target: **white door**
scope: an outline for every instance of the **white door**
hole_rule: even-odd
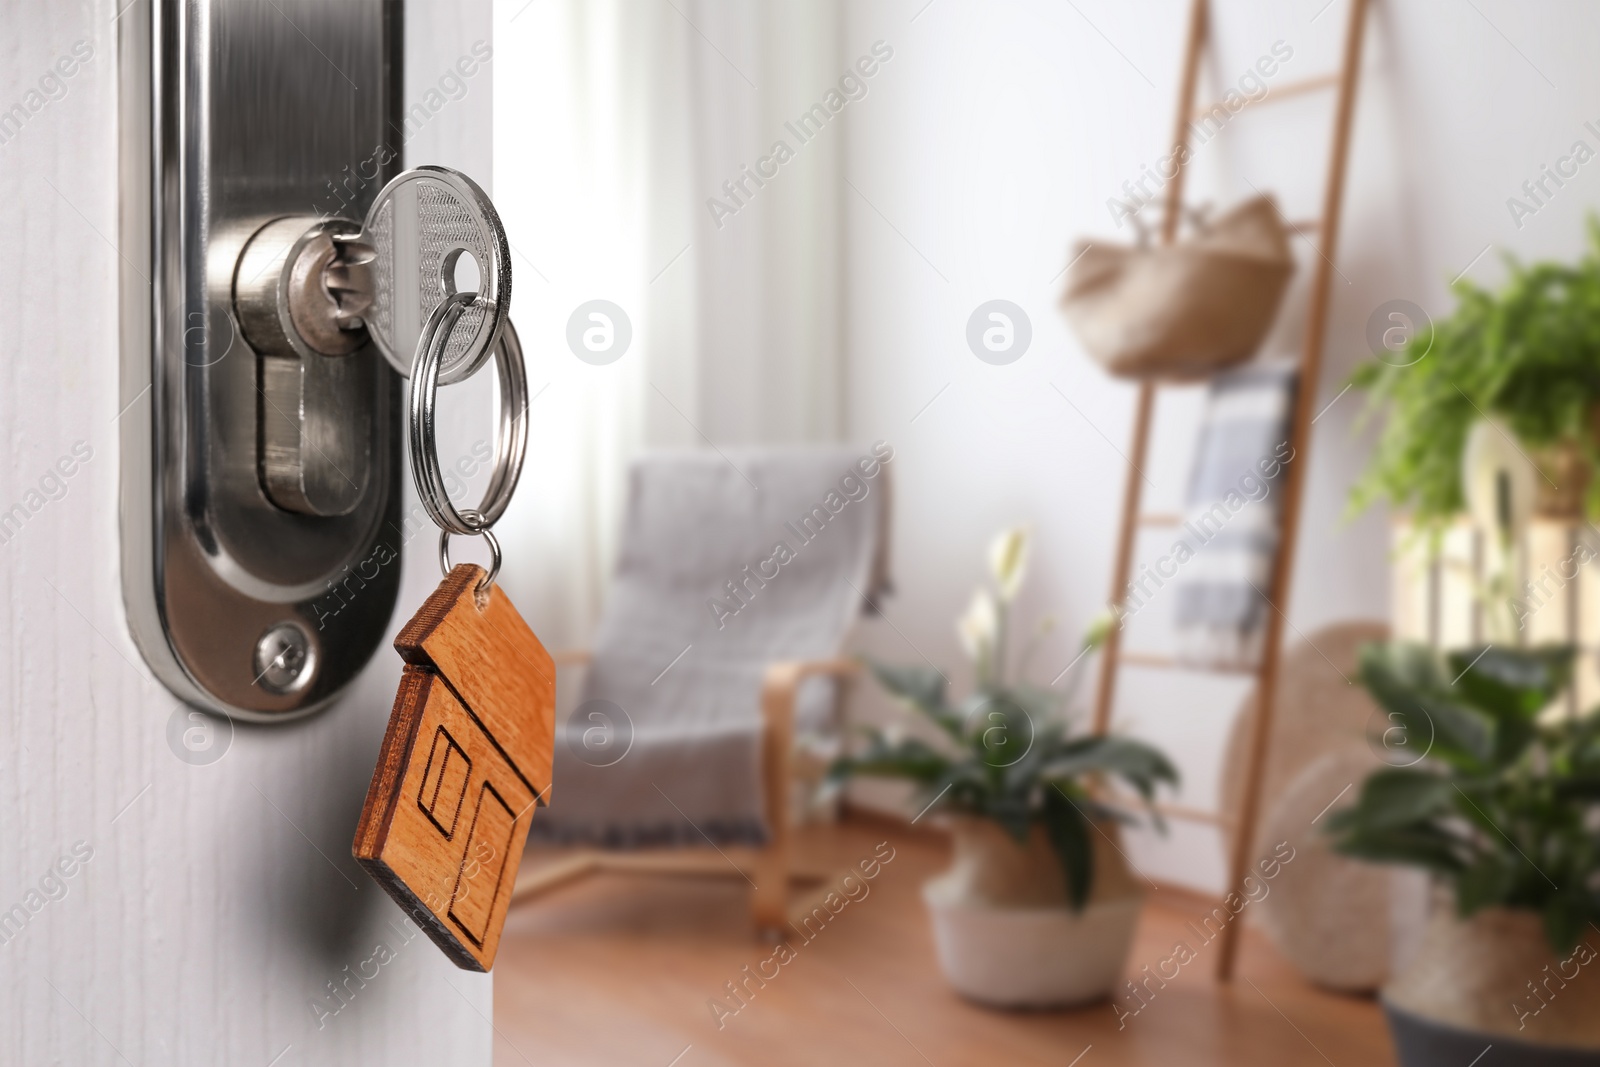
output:
[[[94,1064],[279,1065],[370,1063],[486,1067],[491,1058],[492,979],[455,969],[350,859],[350,844],[400,670],[398,659],[385,645],[347,696],[330,710],[294,725],[237,727],[230,741],[213,720],[194,718],[155,680],[128,635],[119,573],[118,414],[141,398],[123,396],[118,377],[118,19],[152,0],[99,0],[80,4],[9,4],[0,15],[0,362],[0,693],[0,1065]],[[489,0],[417,0],[406,16],[405,103],[424,105],[428,119],[406,131],[405,162],[455,165],[489,185],[492,78],[485,64],[463,79],[456,62],[492,44]],[[405,587],[392,629],[438,579],[430,538],[420,537],[407,549]]]

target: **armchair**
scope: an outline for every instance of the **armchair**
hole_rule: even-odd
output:
[[[678,453],[649,456],[632,467],[617,575],[592,649],[557,652],[557,666],[585,667],[580,700],[561,730],[550,807],[536,822],[530,841],[582,846],[577,852],[521,874],[512,900],[525,901],[595,872],[742,878],[751,886],[751,911],[757,930],[774,931],[786,924],[791,883],[820,880],[794,871],[792,789],[797,735],[827,730],[839,688],[857,674],[856,664],[839,657],[851,623],[885,582],[888,449],[871,453],[815,448],[720,454]],[[628,733],[626,748],[602,761],[584,758],[585,730],[596,707]]]

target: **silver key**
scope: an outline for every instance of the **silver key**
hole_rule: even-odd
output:
[[[364,325],[375,344],[401,376],[409,375],[424,324],[443,299],[469,285],[459,283],[465,255],[470,255],[477,272],[479,299],[461,316],[442,359],[439,383],[448,385],[471,376],[487,360],[509,311],[511,292],[509,245],[499,215],[486,193],[466,175],[444,167],[421,166],[398,175],[379,192],[358,233],[335,235],[336,256],[323,273],[327,291],[336,305],[338,326],[348,330]]]

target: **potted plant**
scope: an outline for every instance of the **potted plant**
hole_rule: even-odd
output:
[[[1392,642],[1362,650],[1361,682],[1388,716],[1384,750],[1398,759],[1366,778],[1355,804],[1329,817],[1338,850],[1370,860],[1419,866],[1433,872],[1447,907],[1436,907],[1416,958],[1382,990],[1385,1011],[1404,1067],[1467,1064],[1494,1045],[1480,1065],[1600,1064],[1600,965],[1593,965],[1600,941],[1600,708],[1573,717],[1551,704],[1570,682],[1573,654],[1570,648],[1515,649],[1492,646],[1441,655],[1423,646]]]
[[[1590,218],[1590,250],[1574,265],[1547,262],[1526,266],[1507,256],[1509,279],[1497,294],[1460,279],[1453,287],[1460,303],[1451,317],[1419,327],[1409,339],[1357,369],[1351,382],[1369,392],[1369,411],[1386,410],[1388,418],[1366,472],[1353,491],[1351,505],[1358,510],[1380,499],[1410,509],[1419,526],[1436,528],[1464,509],[1462,460],[1473,427],[1486,419],[1499,420],[1538,467],[1536,511],[1551,517],[1600,519],[1600,480],[1590,475],[1600,456],[1600,221]]]
[[[1064,710],[1071,693],[1057,694],[1024,682],[1027,654],[1008,672],[1009,613],[1023,580],[1029,551],[1026,531],[1010,530],[996,538],[989,554],[994,588],[979,589],[957,628],[977,675],[973,691],[963,702],[950,702],[946,678],[932,667],[868,664],[877,680],[925,725],[917,736],[899,726],[868,730],[864,751],[837,761],[829,773],[835,783],[855,774],[907,779],[919,786],[918,808],[946,813],[954,842],[954,866],[924,887],[942,969],[958,991],[979,1002],[1010,1007],[1041,1007],[1080,1003],[1105,997],[1122,974],[1143,898],[1117,843],[1119,823],[1132,817],[1104,799],[1103,779],[1121,779],[1149,804],[1158,783],[1176,784],[1177,772],[1160,752],[1133,739],[1070,733]],[[1109,629],[1100,623],[1085,637],[1082,652],[1098,646]]]

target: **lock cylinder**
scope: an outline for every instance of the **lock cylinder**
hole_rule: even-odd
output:
[[[370,481],[371,397],[377,368],[362,316],[370,305],[370,255],[362,256],[362,246],[337,244],[334,237],[358,233],[361,227],[348,220],[289,215],[264,224],[248,239],[239,255],[233,278],[233,304],[240,331],[258,358],[258,475],[263,493],[275,506],[300,514],[329,517],[349,514],[359,505]]]
[[[243,337],[259,352],[301,350],[327,356],[351,355],[367,341],[363,321],[352,309],[358,304],[351,264],[345,262],[334,240],[335,235],[359,232],[359,225],[343,219],[322,219],[312,216],[291,216],[270,221],[255,232],[241,251],[234,279],[234,303]]]

